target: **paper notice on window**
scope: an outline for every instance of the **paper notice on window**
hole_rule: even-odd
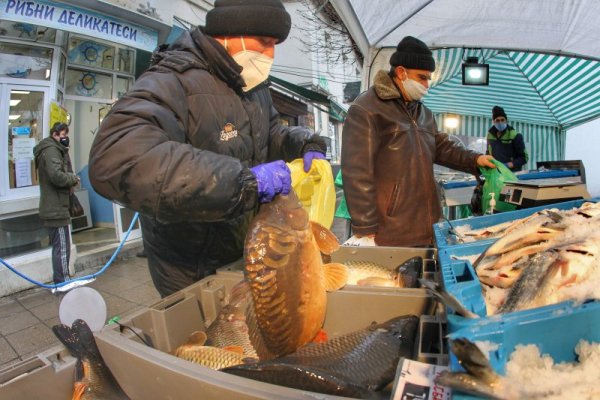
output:
[[[36,142],[35,138],[13,138],[13,159],[28,159],[30,160],[34,158],[33,152],[33,148],[35,147]]]
[[[14,161],[15,165],[15,178],[16,187],[23,187],[32,185],[31,169],[31,159],[17,159]]]
[[[397,369],[392,398],[392,400],[450,400],[452,396],[450,389],[444,386],[437,385],[433,379],[443,371],[450,369],[446,366],[442,366],[424,363],[407,359],[402,359]]]

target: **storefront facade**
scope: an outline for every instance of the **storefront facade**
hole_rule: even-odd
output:
[[[51,276],[50,253],[46,230],[38,217],[39,189],[33,157],[33,148],[39,141],[48,136],[51,125],[56,121],[68,119],[71,141],[70,152],[74,171],[80,176],[82,183],[78,196],[87,209],[85,218],[72,222],[72,230],[76,231],[92,225],[118,225],[112,203],[95,194],[89,183],[87,168],[89,153],[95,132],[113,102],[130,88],[136,76],[136,57],[142,52],[151,52],[161,40],[165,40],[171,28],[168,24],[133,11],[102,3],[102,10],[98,10],[96,1],[68,2],[0,0],[0,127],[0,246],[0,256],[26,274],[43,281]],[[6,270],[0,270],[0,295],[20,288]]]

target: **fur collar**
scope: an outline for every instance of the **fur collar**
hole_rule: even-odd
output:
[[[390,76],[388,71],[384,70],[379,70],[376,75],[374,82],[374,88],[377,95],[380,99],[385,100],[403,98],[398,88]]]

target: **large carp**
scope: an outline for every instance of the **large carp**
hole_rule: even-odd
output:
[[[94,336],[90,328],[84,320],[78,319],[73,322],[72,327],[62,324],[54,325],[52,329],[54,333],[61,342],[69,351],[72,356],[77,358],[76,369],[76,375],[77,379],[74,385],[73,400],[128,400],[129,398],[121,388],[119,384],[105,363],[96,344]]]
[[[250,225],[244,247],[245,269],[244,274],[250,286],[256,323],[265,346],[272,356],[281,356],[291,353],[301,346],[313,340],[323,325],[326,309],[326,291],[336,290],[344,286],[348,277],[348,271],[343,264],[322,264],[321,252],[329,255],[340,247],[337,238],[326,228],[309,220],[308,214],[302,207],[293,189],[289,195],[279,195],[271,202],[262,205],[259,212]],[[256,346],[261,359],[265,358],[260,352],[260,346]]]
[[[381,390],[394,379],[397,366],[401,357],[412,358],[415,350],[415,341],[419,323],[419,317],[412,315],[404,315],[379,324],[374,323],[363,329],[338,336],[324,343],[310,343],[300,348],[295,352],[283,357],[251,364],[233,366],[223,369],[224,372],[265,382],[315,392],[347,397],[370,398],[376,397],[375,391]]]

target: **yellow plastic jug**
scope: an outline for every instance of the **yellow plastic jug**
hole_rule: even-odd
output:
[[[304,172],[302,159],[297,159],[287,164],[291,172],[292,186],[303,206],[309,214],[310,220],[317,222],[330,229],[333,221],[335,209],[336,195],[331,166],[327,160],[319,159],[312,161],[311,168],[308,173]]]

